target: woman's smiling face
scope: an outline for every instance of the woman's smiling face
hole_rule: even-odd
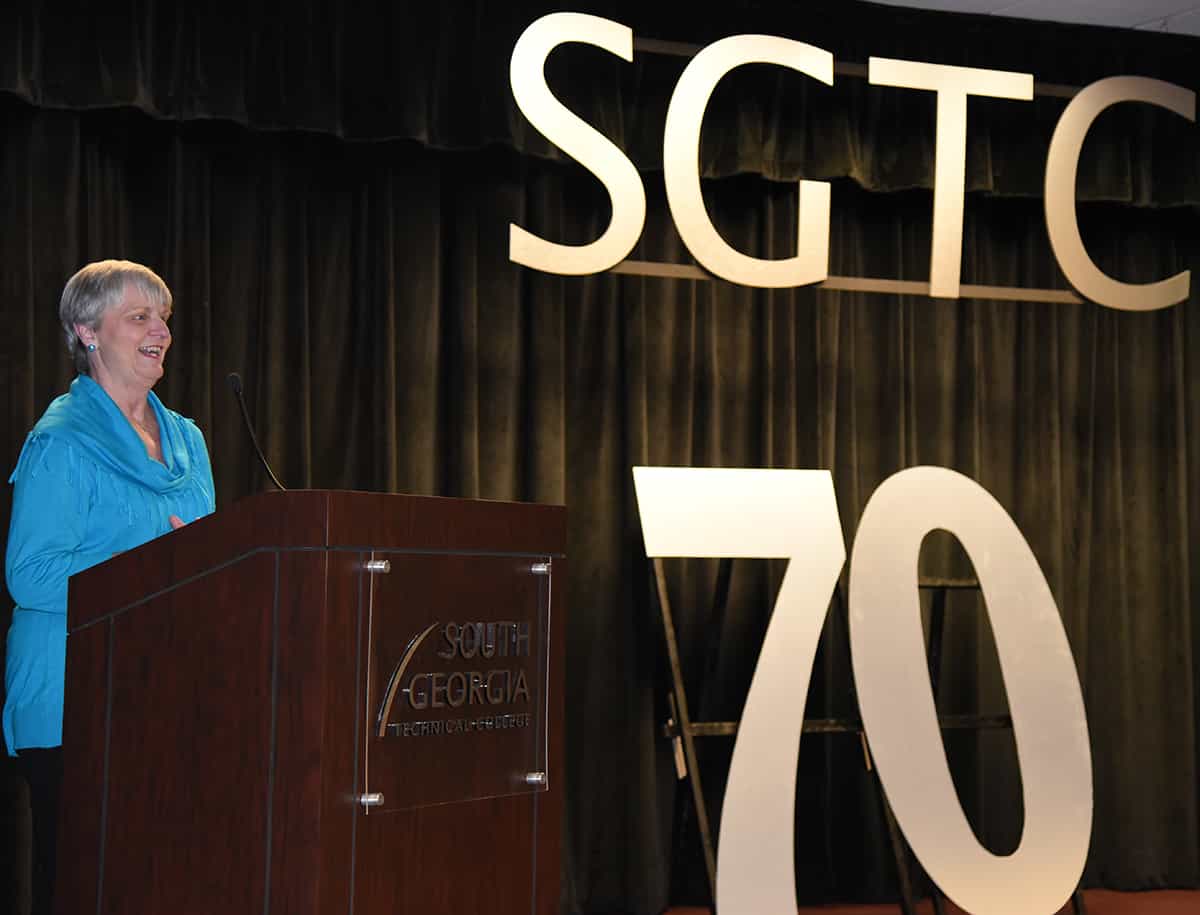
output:
[[[126,284],[121,300],[104,311],[95,330],[79,326],[77,330],[85,345],[95,343],[96,349],[89,357],[92,377],[110,392],[116,389],[150,389],[162,376],[165,355],[172,341],[168,323],[171,308],[153,302],[136,286]]]

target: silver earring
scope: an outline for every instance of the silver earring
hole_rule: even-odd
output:
[[[92,343],[88,344],[86,348],[88,352],[95,352],[97,348],[96,344]]]

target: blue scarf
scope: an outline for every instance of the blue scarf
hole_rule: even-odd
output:
[[[187,428],[190,421],[165,407],[152,390],[147,397],[158,422],[163,463],[150,458],[143,441],[106,391],[89,376],[81,375],[74,379],[68,393],[56,398],[30,432],[30,439],[44,434],[72,446],[99,467],[114,475],[161,494],[169,493],[189,484],[197,458],[189,451]],[[24,453],[8,482],[13,482],[23,473]]]

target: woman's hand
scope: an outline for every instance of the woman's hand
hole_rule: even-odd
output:
[[[173,530],[178,530],[187,524],[177,515],[171,515],[169,518],[169,522]]]

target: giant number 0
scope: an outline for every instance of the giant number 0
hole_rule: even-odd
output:
[[[919,861],[951,900],[973,915],[1053,915],[1070,896],[1085,863],[1092,822],[1092,769],[1085,712],[1071,651],[1049,587],[1026,541],[1001,505],[977,483],[947,468],[917,467],[894,474],[873,493],[860,521],[851,564],[849,597],[853,670],[863,722],[889,802]],[[828,602],[846,556],[831,476],[828,471],[639,467],[633,473],[648,556],[789,558],[744,708],[725,793],[718,848],[717,905],[718,915],[781,915],[795,911],[793,826],[797,759],[807,686]],[[959,805],[947,764],[926,669],[916,576],[921,541],[935,528],[954,533],[972,559],[988,609],[1010,706],[1022,778],[1025,819],[1020,845],[1011,856],[996,856],[979,844]]]

